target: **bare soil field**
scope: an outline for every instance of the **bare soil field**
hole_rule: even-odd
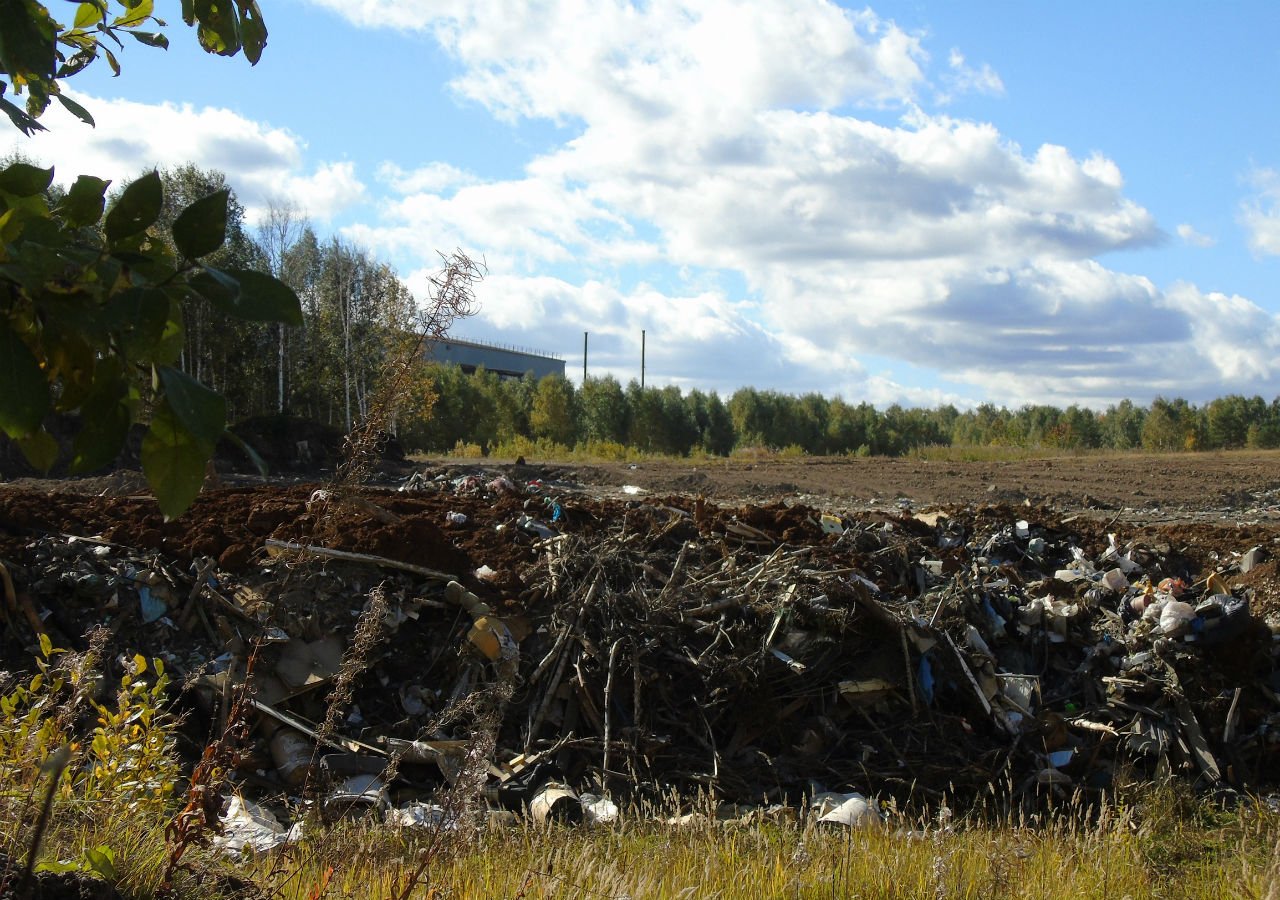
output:
[[[1193,454],[1100,454],[1006,461],[935,461],[904,458],[828,458],[772,459],[761,463],[732,459],[693,464],[674,461],[574,466],[573,471],[582,484],[603,486],[635,485],[655,493],[695,493],[717,501],[803,499],[808,502],[858,510],[905,500],[916,506],[943,505],[1023,504],[1052,507],[1065,514],[1090,513],[1097,517],[1137,521],[1271,520],[1280,515],[1280,451]]]
[[[650,493],[700,495],[717,502],[802,502],[854,511],[907,502],[912,506],[1018,504],[1051,507],[1061,512],[1127,521],[1232,520],[1250,522],[1280,518],[1280,451],[1238,451],[1213,453],[1147,454],[1087,454],[999,461],[829,457],[773,458],[760,461],[735,458],[704,461],[650,460],[638,463],[566,463],[532,460],[522,467],[503,460],[428,460],[417,465],[388,463],[381,477],[382,486],[393,486],[414,470],[457,473],[483,470],[554,481],[589,493],[612,494],[629,484]],[[0,483],[0,488],[121,497],[146,495],[147,487],[139,472],[123,470],[105,476],[75,479],[18,479]],[[266,478],[272,484],[324,482],[329,471],[320,469],[312,477]],[[226,486],[262,485],[264,479],[234,475],[223,478]]]

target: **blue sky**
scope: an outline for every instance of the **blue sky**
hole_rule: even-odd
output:
[[[118,79],[100,62],[73,82],[100,124],[93,130],[50,113],[51,133],[30,141],[6,132],[0,139],[57,166],[61,179],[83,172],[121,179],[147,166],[191,162],[224,170],[253,217],[274,199],[304,208],[319,230],[358,240],[421,289],[439,251],[460,247],[489,261],[479,314],[455,332],[558,352],[579,378],[583,331],[590,331],[592,372],[638,375],[640,329],[648,331],[647,382],[731,391],[745,385],[887,403],[1106,403],[1176,395],[1199,401],[1227,393],[1280,394],[1280,125],[1274,112],[1280,75],[1280,6],[1273,3],[899,3],[849,8],[821,1],[504,3],[493,0],[269,0],[262,7],[272,36],[259,66],[202,55],[173,4],[160,3],[171,50],[126,46]]]

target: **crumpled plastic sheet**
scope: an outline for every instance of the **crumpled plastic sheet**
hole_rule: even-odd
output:
[[[227,807],[220,818],[222,832],[214,837],[213,846],[235,859],[270,851],[289,842],[297,840],[301,834],[301,823],[286,829],[269,810],[234,793]]]
[[[818,815],[818,822],[822,824],[835,825],[851,828],[867,827],[881,824],[883,819],[876,802],[856,792],[842,794],[829,792],[814,795],[814,810]]]

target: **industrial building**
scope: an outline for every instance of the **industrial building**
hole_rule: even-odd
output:
[[[462,340],[450,337],[437,341],[428,341],[425,352],[431,361],[443,364],[457,364],[464,372],[472,373],[481,367],[504,378],[519,378],[530,372],[537,380],[547,375],[565,376],[565,359],[526,348],[496,343]]]

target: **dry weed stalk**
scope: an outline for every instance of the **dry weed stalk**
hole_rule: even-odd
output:
[[[505,663],[497,665],[497,677],[489,684],[452,704],[425,731],[436,731],[458,721],[470,718],[471,736],[451,784],[440,796],[441,814],[419,856],[417,865],[398,891],[392,895],[395,900],[407,900],[421,884],[428,868],[449,850],[461,848],[468,835],[475,835],[476,818],[483,805],[483,798],[505,708],[514,691],[516,676],[515,667]],[[397,761],[393,759],[392,771]]]
[[[398,345],[386,358],[366,415],[345,439],[343,458],[330,485],[327,509],[313,527],[311,544],[327,545],[338,525],[336,513],[348,502],[344,495],[364,481],[375,467],[390,424],[410,391],[416,370],[428,353],[428,342],[442,339],[456,320],[473,314],[475,307],[474,286],[483,278],[487,268],[458,249],[449,255],[441,254],[442,269],[431,278],[428,299],[411,322],[405,323]],[[350,704],[356,681],[369,665],[371,655],[383,637],[383,620],[388,610],[385,588],[380,584],[371,591],[326,702],[326,717],[317,732],[322,741],[333,738]],[[478,728],[479,733],[493,732],[483,746],[468,754],[458,779],[444,799],[445,815],[429,845],[436,847],[445,829],[456,827],[458,815],[467,805],[456,805],[451,816],[451,796],[479,796],[487,770],[487,763],[501,718],[495,710],[490,726]],[[301,550],[282,568],[287,581],[297,564],[306,561],[307,551]],[[398,760],[393,756],[382,776],[388,785],[395,779]],[[318,786],[313,775],[304,787],[304,793],[313,795]],[[425,863],[410,879],[408,890],[420,879]],[[469,773],[479,766],[479,778]],[[318,756],[321,743],[317,743],[314,753]],[[426,855],[428,861],[435,855],[429,850]],[[494,708],[500,710],[506,698]]]
[[[326,716],[317,733],[322,739],[331,740],[351,703],[356,679],[369,667],[371,655],[385,635],[383,621],[388,611],[385,588],[383,584],[378,584],[370,592],[368,601],[358,620],[351,641],[344,654],[330,693],[326,699]]]
[[[352,486],[363,481],[376,463],[380,443],[386,434],[387,426],[395,417],[395,412],[406,396],[416,367],[428,352],[428,342],[442,339],[457,319],[472,315],[475,310],[474,286],[486,275],[485,263],[473,260],[460,249],[447,256],[441,253],[443,267],[431,278],[427,303],[405,330],[405,338],[396,352],[387,357],[366,416],[349,434],[344,449],[344,458],[337,470],[334,487]]]
[[[234,690],[223,732],[205,746],[189,780],[186,803],[165,828],[167,856],[158,896],[174,894],[173,878],[179,868],[185,868],[182,858],[191,846],[206,844],[210,833],[218,833],[228,778],[239,761],[241,748],[246,745],[250,729],[249,704],[248,700],[252,674],[257,659],[259,647],[256,643],[246,662],[245,678]]]

